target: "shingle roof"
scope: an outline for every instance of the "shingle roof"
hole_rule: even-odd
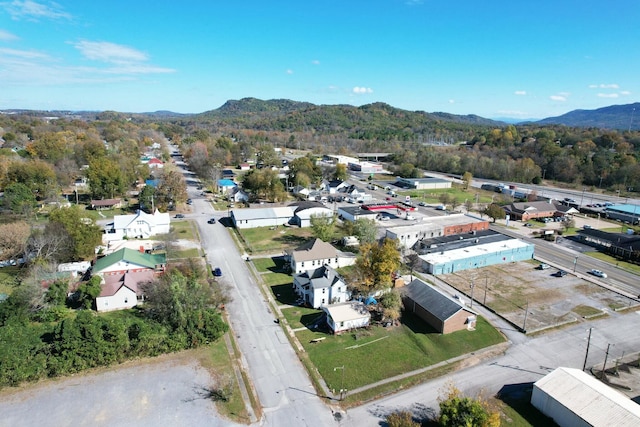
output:
[[[99,272],[121,261],[125,261],[133,264],[152,269],[159,265],[162,265],[166,263],[166,254],[148,254],[127,248],[123,248],[111,254],[97,260],[94,265],[93,270],[95,272]]]
[[[326,265],[313,270],[309,270],[295,275],[295,277],[299,283],[303,285],[310,284],[312,288],[317,289],[327,288],[331,287],[337,283],[340,282],[344,283],[340,275],[331,267]]]
[[[401,292],[440,320],[445,321],[461,310],[471,311],[464,307],[458,302],[442,293],[435,288],[418,279],[414,279],[409,285],[401,288]]]
[[[313,260],[335,258],[337,255],[337,250],[330,244],[317,238],[302,245],[293,251],[291,255],[296,262],[301,262]]]

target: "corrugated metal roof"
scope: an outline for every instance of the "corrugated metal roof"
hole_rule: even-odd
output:
[[[536,387],[593,426],[636,427],[640,425],[640,406],[624,395],[581,370],[561,367],[534,383],[534,387]]]
[[[250,209],[233,210],[232,213],[236,220],[250,220],[267,219],[290,218],[294,216],[295,207],[286,206],[288,207],[274,207]]]

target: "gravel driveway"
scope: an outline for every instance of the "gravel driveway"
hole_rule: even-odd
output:
[[[50,380],[16,389],[7,389],[0,392],[0,427],[38,426],[75,426],[147,426],[151,427],[170,426],[233,426],[237,425],[219,417],[212,402],[206,394],[213,381],[209,373],[187,352],[127,363],[115,368],[107,368],[87,374],[55,380]]]

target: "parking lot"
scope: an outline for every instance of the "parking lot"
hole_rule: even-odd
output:
[[[528,333],[568,323],[573,323],[600,316],[615,316],[624,315],[629,308],[636,307],[634,301],[589,281],[576,276],[569,272],[564,277],[556,277],[557,268],[541,269],[536,268],[540,264],[535,261],[519,262],[492,266],[475,270],[467,270],[437,277],[455,288],[466,303],[470,305],[470,297],[473,288],[474,305],[480,303],[488,307],[519,328],[525,329]]]

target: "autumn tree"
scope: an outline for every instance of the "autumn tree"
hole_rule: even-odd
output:
[[[356,290],[365,295],[369,295],[377,291],[391,286],[392,276],[400,266],[400,252],[398,249],[396,240],[386,238],[380,243],[376,243],[364,244],[360,246],[360,253],[356,260],[356,283],[353,284]]]
[[[335,230],[335,222],[333,217],[329,215],[320,215],[312,214],[310,218],[311,227],[312,233],[315,237],[323,241],[328,242],[333,238]]]
[[[361,218],[357,218],[353,223],[353,230],[352,234],[358,237],[360,243],[372,243],[376,241],[377,235],[378,230],[375,221],[371,219]]]
[[[498,205],[493,203],[489,205],[488,205],[483,212],[484,214],[488,216],[493,219],[494,224],[497,219],[502,219],[506,218],[506,213],[504,209]]]
[[[58,194],[58,186],[55,171],[52,164],[37,159],[28,161],[14,161],[9,164],[6,178],[8,183],[21,183],[25,185],[30,189],[37,199],[43,200],[55,194]]]
[[[388,415],[387,415],[385,420],[388,427],[420,427],[421,425],[420,423],[413,420],[411,412],[404,410],[398,410],[400,411],[395,411]]]
[[[186,183],[183,175],[174,167],[168,167],[163,169],[158,178],[158,183],[155,192],[154,201],[156,208],[166,210],[171,205],[186,202],[187,198]]]
[[[297,158],[289,162],[289,179],[294,185],[309,186],[307,185],[320,182],[322,175],[322,171],[315,163],[315,159],[309,156]]]
[[[398,320],[401,316],[402,304],[402,300],[400,295],[397,290],[392,290],[389,292],[385,292],[382,296],[378,298],[378,305],[381,309],[381,312],[383,320],[388,320],[394,322]]]
[[[271,169],[253,169],[244,176],[243,183],[243,187],[250,192],[257,198],[263,198],[275,202],[285,200],[287,196],[285,191],[284,186],[278,176],[278,172]]]
[[[11,259],[24,253],[27,242],[31,232],[30,225],[23,221],[16,221],[4,224],[0,224],[0,259]]]
[[[471,185],[473,177],[472,173],[468,171],[467,171],[463,174],[462,179],[462,180],[464,184],[464,190],[468,190],[468,189]]]
[[[332,179],[344,181],[348,178],[348,174],[346,165],[342,163],[340,163],[336,165],[333,175]]]
[[[480,398],[474,399],[463,396],[459,390],[453,386],[449,386],[448,390],[439,398],[440,416],[439,414],[438,424],[443,427],[458,427],[462,426],[487,427],[500,427],[500,416],[499,412],[490,408],[486,401]]]
[[[91,161],[87,172],[87,176],[92,197],[96,199],[113,198],[122,195],[126,189],[125,180],[123,173],[117,162],[108,158],[97,158]]]
[[[71,241],[71,248],[70,252],[66,253],[66,261],[72,261],[92,258],[95,253],[95,247],[101,244],[102,240],[102,232],[100,228],[85,217],[79,207],[75,205],[67,208],[55,208],[49,215],[49,223],[45,229],[45,234],[47,231],[47,227],[54,227],[59,224],[68,235]]]

